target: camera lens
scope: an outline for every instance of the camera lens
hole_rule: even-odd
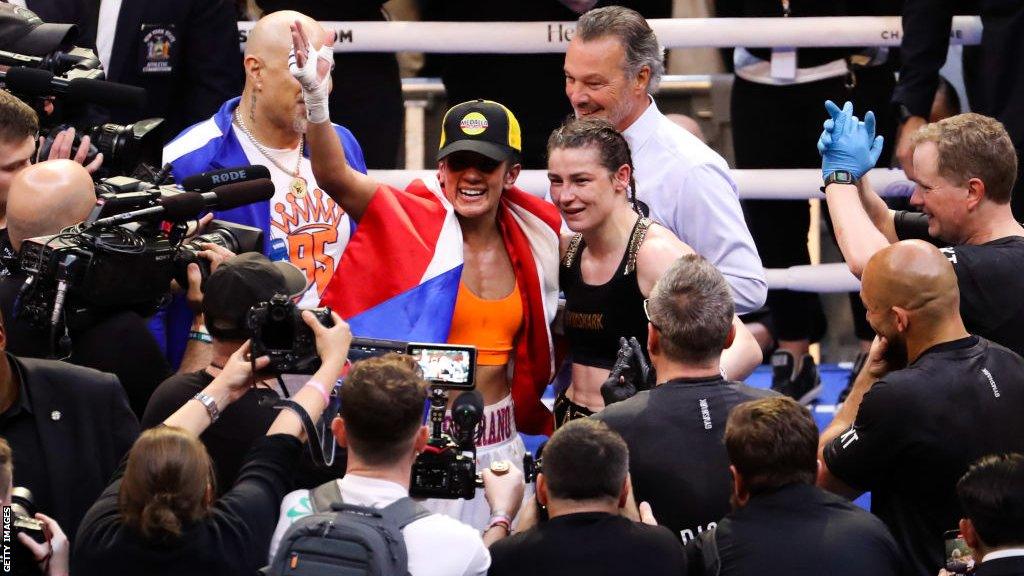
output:
[[[272,307],[269,314],[271,319],[276,322],[280,322],[284,321],[287,317],[287,310],[283,307]]]

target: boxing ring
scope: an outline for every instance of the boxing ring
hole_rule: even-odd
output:
[[[663,48],[800,47],[899,47],[903,35],[900,17],[803,17],[799,18],[684,18],[648,20]],[[515,53],[563,53],[574,32],[576,22],[391,22],[321,22],[323,26],[339,33],[334,52]],[[821,171],[807,168],[802,170],[731,170],[741,199],[812,200],[812,228],[809,238],[813,265],[765,270],[769,288],[824,293],[859,291],[859,282],[843,264],[820,264],[820,250],[817,245],[820,229]],[[419,79],[418,97],[406,101],[406,170],[370,171],[373,177],[401,188],[414,178],[433,178],[436,172],[423,165],[426,97],[444,95],[441,82]],[[978,16],[955,16],[949,42],[955,45],[977,45],[981,41],[982,25]],[[659,92],[709,91],[710,76],[666,76]],[[523,170],[516,184],[539,197],[547,194],[548,183],[544,170]],[[879,191],[906,178],[901,170],[875,169],[869,174],[873,187]],[[240,39],[243,43],[254,22],[239,22]],[[563,94],[552,94],[551,98],[563,98]]]

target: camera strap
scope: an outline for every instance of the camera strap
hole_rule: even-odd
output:
[[[319,425],[314,422],[306,410],[299,404],[289,399],[280,399],[272,406],[279,410],[286,409],[291,411],[299,417],[307,437],[307,445],[311,458],[317,467],[325,468],[333,465],[336,456],[337,444],[328,428],[329,424],[329,418],[321,418]],[[340,399],[337,394],[333,394],[324,413],[325,415],[336,414],[340,403]],[[329,453],[328,457],[328,447],[324,442],[330,442]]]

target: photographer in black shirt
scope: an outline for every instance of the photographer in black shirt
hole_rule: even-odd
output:
[[[957,115],[925,126],[914,134],[913,179],[916,185],[909,203],[923,213],[892,211],[872,189],[864,176],[875,164],[882,150],[882,142],[874,133],[874,113],[868,112],[863,123],[854,116],[850,102],[842,110],[830,102],[825,105],[831,116],[817,146],[823,157],[823,178],[831,222],[839,245],[851,272],[859,278],[871,256],[886,246],[901,239],[921,238],[948,244],[942,251],[953,265],[961,293],[960,310],[967,329],[1024,355],[1024,299],[1019,298],[1024,288],[1024,228],[1014,218],[1010,203],[1017,172],[1017,159],[1014,146],[1001,122],[975,113]]]
[[[732,512],[722,520],[714,531],[706,532],[687,546],[688,567],[690,576],[719,576],[759,574],[827,574],[831,576],[898,576],[903,564],[898,547],[889,532],[880,520],[852,503],[816,487],[818,430],[808,409],[783,396],[746,402],[735,407],[729,416],[724,437],[733,478]]]
[[[207,347],[212,349],[209,365],[198,371],[175,374],[160,384],[151,397],[141,422],[144,430],[160,424],[190,398],[207,386],[219,375],[231,355],[241,347],[249,336],[246,320],[250,308],[271,299],[276,294],[300,294],[307,287],[303,272],[287,261],[272,262],[260,253],[246,253],[226,259],[218,265],[207,279],[201,298],[200,313],[209,332]],[[200,437],[213,461],[218,493],[223,493],[234,485],[245,456],[251,445],[264,435],[279,412],[272,405],[281,395],[276,377],[271,374],[268,379],[253,387],[227,409],[217,423],[211,425]],[[344,474],[345,459],[340,452],[333,465],[325,469],[316,468],[306,453],[298,470],[296,481],[298,488],[309,488]]]
[[[721,375],[720,362],[722,350],[730,345],[735,334],[732,322],[734,307],[729,287],[721,273],[705,258],[690,254],[678,259],[656,283],[644,305],[648,315],[648,349],[657,374],[658,386],[612,405],[593,417],[606,423],[623,437],[630,449],[630,471],[637,501],[649,501],[661,524],[667,527],[685,543],[711,527],[729,511],[730,483],[728,458],[722,440],[728,413],[737,404],[777,393],[752,388],[744,384],[725,380]],[[639,384],[631,373],[623,375],[621,385],[611,391],[607,382],[602,389],[607,404],[611,399],[606,392],[621,393],[623,388],[635,387]]]
[[[953,267],[938,249],[922,240],[909,240],[886,247],[872,257],[864,270],[861,294],[869,322],[879,335],[849,396],[820,438],[819,486],[852,498],[867,490],[872,492],[872,511],[888,525],[915,574],[935,575],[944,564],[944,531],[955,528],[961,516],[955,493],[956,481],[978,457],[995,452],[1024,450],[1024,423],[1019,408],[1024,405],[1024,359],[1008,349],[968,333],[960,316],[959,291]]]
[[[621,437],[604,424],[590,417],[571,421],[559,428],[546,445],[543,455],[543,472],[537,477],[537,502],[546,507],[550,520],[491,545],[492,564],[488,575],[493,576],[570,576],[615,576],[625,574],[641,574],[647,576],[677,575],[686,572],[683,551],[673,536],[664,528],[648,525],[652,521],[648,516],[642,524],[623,516],[623,510],[633,505],[628,498],[630,490],[628,473],[630,453]]]

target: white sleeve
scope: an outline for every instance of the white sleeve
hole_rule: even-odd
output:
[[[268,564],[272,564],[279,545],[286,531],[297,519],[313,514],[309,498],[309,490],[295,490],[284,497],[281,504],[279,521],[271,540],[268,556]]]
[[[767,296],[767,284],[762,263],[744,218],[735,185],[726,171],[710,162],[690,168],[682,173],[670,173],[666,175],[671,181],[679,182],[677,186],[659,186],[651,203],[653,216],[679,235],[680,239],[713,264],[723,274],[732,291],[737,314],[751,312],[763,306]]]
[[[489,569],[491,562],[489,551],[479,538],[475,544],[475,550],[473,556],[467,566],[464,574],[467,576],[485,576]]]

